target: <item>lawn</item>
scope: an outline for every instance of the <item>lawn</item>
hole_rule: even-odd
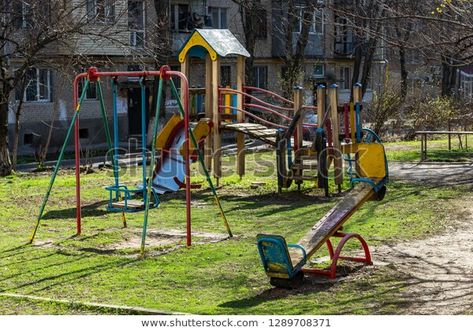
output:
[[[49,173],[19,174],[0,179],[0,307],[1,314],[26,313],[36,314],[115,313],[111,311],[72,304],[36,302],[30,300],[2,297],[1,293],[15,293],[63,300],[143,307],[162,311],[207,314],[364,314],[401,313],[408,308],[402,299],[403,275],[388,266],[366,267],[337,282],[321,282],[317,279],[309,279],[302,288],[292,291],[271,288],[261,266],[255,244],[255,236],[259,233],[283,234],[289,242],[295,242],[342,197],[325,199],[321,190],[313,189],[312,184],[305,183],[300,193],[294,189],[277,196],[271,152],[248,156],[247,176],[242,180],[229,172],[234,158],[224,159],[227,170],[219,192],[235,238],[206,243],[199,234],[225,234],[225,229],[202,176],[194,176],[194,183],[204,183],[202,189],[193,192],[192,220],[195,245],[185,248],[183,237],[160,245],[147,245],[145,259],[139,259],[139,245],[128,245],[139,239],[143,213],[127,214],[128,228],[123,228],[120,214],[107,213],[106,208],[107,192],[102,188],[113,181],[108,170],[82,175],[83,217],[83,234],[75,238],[74,177],[73,171],[61,171],[54,188],[34,245],[25,245],[33,228],[38,209],[49,180]],[[345,231],[361,233],[372,246],[421,238],[443,231],[455,218],[457,198],[471,199],[471,190],[463,186],[438,188],[395,182],[389,184],[385,201],[368,203],[346,224]],[[159,236],[159,232],[185,231],[185,205],[183,192],[163,196],[159,208],[150,211],[150,232]],[[123,173],[124,181],[132,183],[139,177],[139,169],[131,168]],[[264,184],[256,189],[250,189],[254,181]]]
[[[427,156],[427,160],[433,162],[468,162],[473,160],[473,151],[470,146],[466,147],[464,137],[463,140],[463,149],[459,144],[458,139],[452,138],[451,150],[448,149],[448,139],[440,137],[439,139],[428,141]],[[421,158],[420,151],[421,141],[402,141],[400,142],[391,142],[385,143],[387,157],[389,161],[412,162],[419,162]]]

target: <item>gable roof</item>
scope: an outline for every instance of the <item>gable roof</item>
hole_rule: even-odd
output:
[[[240,55],[246,57],[250,57],[249,53],[233,34],[229,29],[195,29],[184,44],[179,53],[178,60],[182,63],[187,55],[202,58],[208,53],[213,61],[217,60],[217,56],[224,57],[235,55]]]

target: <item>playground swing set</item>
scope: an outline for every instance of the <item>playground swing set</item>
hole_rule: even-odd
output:
[[[81,233],[79,126],[79,114],[89,82],[97,82],[100,107],[108,145],[113,154],[114,184],[105,188],[109,193],[108,211],[121,212],[126,226],[125,212],[144,211],[141,250],[144,255],[149,209],[158,207],[160,194],[186,188],[186,202],[187,246],[191,245],[191,199],[190,164],[198,160],[202,167],[229,236],[231,231],[208,170],[211,169],[217,182],[221,176],[221,133],[226,130],[236,132],[237,160],[237,173],[242,177],[245,173],[245,138],[250,137],[275,147],[279,191],[289,188],[294,181],[299,187],[306,180],[313,181],[329,195],[329,169],[333,166],[335,184],[341,192],[344,174],[344,162],[348,164],[347,170],[352,188],[328,213],[317,222],[297,244],[288,244],[283,236],[264,234],[257,235],[257,248],[265,271],[272,285],[291,288],[301,283],[304,273],[321,274],[332,278],[336,276],[337,262],[342,259],[371,264],[371,257],[367,243],[360,234],[342,232],[344,223],[369,200],[383,200],[389,176],[385,151],[380,138],[372,131],[362,127],[362,108],[361,85],[355,85],[353,102],[339,107],[337,86],[318,86],[316,94],[317,105],[304,105],[302,88],[294,88],[294,100],[286,99],[273,92],[254,87],[244,86],[244,59],[250,55],[229,30],[196,29],[190,36],[178,56],[182,71],[171,71],[166,65],[159,71],[113,72],[100,72],[95,67],[77,76],[74,82],[74,104],[76,108],[40,210],[30,242],[34,239],[73,129],[75,134],[76,178],[76,204],[77,236]],[[146,132],[142,131],[142,182],[133,189],[121,182],[118,173],[118,154],[117,77],[139,77],[143,103],[145,91],[144,85],[146,77],[159,77],[150,157],[146,151]],[[206,69],[205,88],[200,88],[198,96],[191,99],[198,103],[191,108],[206,115],[191,127],[190,121],[189,87],[190,57],[204,59]],[[164,82],[168,82],[178,103],[179,113],[171,118],[158,134],[158,125]],[[230,55],[236,56],[236,89],[220,87],[220,59]],[[113,144],[108,124],[100,80],[106,77],[112,77],[113,111]],[[327,245],[332,263],[328,271],[305,267],[310,259],[323,245]],[[346,242],[354,238],[361,242],[365,257],[342,257],[341,252]],[[304,123],[305,112],[317,112],[317,123]],[[304,133],[307,129],[315,131],[315,137],[305,141]],[[317,176],[308,176],[303,173],[307,169],[317,169]],[[78,98],[78,84],[83,78],[85,82],[80,98]],[[180,78],[181,90],[177,90],[172,78]],[[331,240],[335,237],[341,239],[335,250]],[[204,142],[206,147],[203,154],[200,148]],[[161,151],[160,158],[156,158],[156,150]],[[152,161],[147,169],[148,158]],[[146,110],[142,103],[141,112]]]
[[[79,116],[80,110],[91,82],[96,82],[99,102],[108,148],[113,152],[112,159],[112,165],[114,177],[114,184],[105,188],[109,193],[108,211],[121,212],[125,228],[126,220],[125,213],[131,212],[144,211],[141,247],[142,254],[144,254],[146,236],[148,224],[149,209],[158,207],[160,202],[158,195],[185,188],[186,194],[186,240],[187,246],[191,246],[191,199],[190,164],[198,160],[203,166],[204,159],[200,148],[204,139],[209,135],[213,127],[209,120],[203,119],[192,128],[189,120],[188,83],[186,76],[177,71],[172,71],[165,65],[158,71],[108,72],[101,72],[96,68],[92,67],[85,73],[77,75],[74,81],[74,98],[75,110],[57,161],[52,173],[47,191],[42,202],[36,224],[30,239],[30,244],[34,240],[53,186],[63,159],[73,129],[75,133],[76,177],[76,221],[77,227],[76,236],[81,234],[80,158],[79,133]],[[156,113],[154,117],[153,132],[150,155],[150,168],[147,168],[148,155],[146,143],[146,125],[142,124],[142,182],[133,189],[120,182],[118,159],[118,113],[117,108],[118,84],[118,77],[138,77],[141,89],[141,113],[145,116],[145,87],[144,80],[148,77],[158,77],[159,81],[156,102]],[[160,110],[165,81],[169,83],[173,96],[177,99],[179,114],[175,114],[158,134],[158,127],[160,116]],[[112,141],[102,89],[101,78],[112,77],[113,142]],[[203,167],[208,184],[211,190],[229,236],[232,237],[232,233],[211,178],[206,168]],[[179,77],[181,84],[181,95],[177,89],[172,77]],[[80,98],[78,98],[78,87],[81,80],[85,81]],[[160,158],[156,159],[157,150],[161,153]]]

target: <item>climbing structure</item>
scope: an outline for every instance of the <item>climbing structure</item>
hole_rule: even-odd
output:
[[[316,154],[312,152],[314,144],[306,133],[316,131],[317,123],[304,123],[304,117],[302,113],[310,112],[315,113],[318,108],[312,105],[304,105],[303,100],[304,91],[300,88],[295,88],[293,100],[290,100],[270,91],[256,87],[245,86],[244,59],[250,55],[229,30],[215,29],[196,29],[183,45],[178,57],[181,64],[181,71],[188,74],[191,57],[205,60],[205,87],[193,89],[192,108],[195,112],[200,112],[213,121],[214,129],[211,136],[205,141],[206,149],[205,161],[207,169],[212,169],[214,177],[218,180],[221,176],[221,156],[222,136],[225,131],[233,131],[236,136],[237,157],[236,172],[241,178],[245,173],[245,139],[248,137],[276,147],[279,154],[281,133],[284,132],[287,140],[286,150],[280,153],[287,155],[289,161],[286,165],[288,170],[283,170],[283,164],[278,164],[279,189],[287,188],[294,181],[300,185],[304,180],[319,181],[318,176],[303,174],[307,170],[317,170]],[[220,87],[220,67],[221,59],[236,56],[236,85],[232,87]],[[287,134],[290,127],[291,134]]]

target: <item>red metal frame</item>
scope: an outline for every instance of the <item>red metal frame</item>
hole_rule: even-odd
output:
[[[254,91],[265,94],[269,95],[274,98],[288,104],[292,106],[294,103],[294,102],[279,95],[271,91],[256,87],[248,86],[244,86],[243,89],[244,90]]]
[[[75,155],[75,166],[76,188],[76,234],[79,235],[81,234],[81,203],[80,180],[80,150],[79,127],[80,129],[79,120],[79,116],[77,116],[74,129],[74,137]],[[78,111],[78,96],[79,92],[78,85],[80,80],[88,76],[88,73],[83,73],[76,76],[73,83],[73,102],[75,111]]]
[[[292,119],[291,117],[284,115],[274,110],[264,106],[256,104],[248,103],[247,103],[243,106],[250,108],[255,108],[260,110],[269,112],[278,116],[288,121],[291,121]]]
[[[254,100],[261,104],[250,103],[244,102],[243,107],[256,108],[260,110],[269,112],[285,120],[291,122],[292,118],[277,111],[278,110],[286,112],[290,112],[294,110],[293,108],[288,108],[270,104],[250,94],[232,89],[228,88],[219,88],[219,101],[220,109],[232,109],[238,111],[244,112],[245,114],[249,114],[245,110],[239,109],[235,107],[227,106],[223,107],[222,95],[230,94],[228,95],[236,94],[240,94],[244,96]],[[317,129],[317,124],[311,124],[305,123],[302,127],[308,128],[312,127]],[[317,107],[311,106],[303,106],[304,110],[305,109],[317,110]],[[261,119],[258,117],[253,116],[255,119]],[[282,129],[287,127],[281,126]],[[271,92],[272,94],[276,95],[275,93]],[[253,89],[261,90],[257,88]]]
[[[326,242],[329,253],[330,258],[332,262],[328,269],[304,268],[302,271],[309,274],[315,274],[325,276],[331,279],[335,279],[336,277],[337,265],[339,260],[344,260],[363,263],[367,265],[372,265],[372,261],[369,246],[361,235],[354,233],[350,233],[348,234],[337,231],[332,237],[342,238],[337,247],[335,251],[334,251],[332,242],[329,237]],[[364,251],[365,257],[353,257],[341,256],[341,252],[345,245],[350,239],[357,239],[360,243]]]
[[[191,195],[190,172],[190,148],[189,125],[189,83],[187,77],[182,73],[178,71],[171,71],[168,66],[162,66],[159,71],[129,71],[107,72],[100,72],[97,68],[93,67],[89,68],[87,73],[81,73],[75,77],[73,85],[73,101],[76,111],[78,106],[78,85],[80,80],[87,77],[91,81],[96,81],[102,77],[155,77],[159,76],[166,80],[172,77],[178,77],[181,81],[181,89],[183,92],[183,102],[185,126],[185,154],[186,190],[186,222],[187,244],[189,247],[191,244]],[[79,115],[75,124],[75,155],[76,195],[76,211],[77,235],[81,235],[81,202],[80,179],[80,153],[79,124]]]
[[[270,126],[272,126],[278,128],[286,129],[288,128],[287,126],[274,123],[261,118],[248,111],[231,106],[219,106],[219,108],[220,110],[225,109],[229,109],[239,111],[243,113],[248,116],[249,116]]]
[[[294,110],[293,108],[284,107],[276,105],[273,105],[262,100],[250,94],[240,91],[234,89],[226,88],[219,88],[220,95],[221,94],[239,94],[251,99],[255,100],[257,102],[262,104],[262,105],[272,109],[276,109],[281,111],[290,112]]]

